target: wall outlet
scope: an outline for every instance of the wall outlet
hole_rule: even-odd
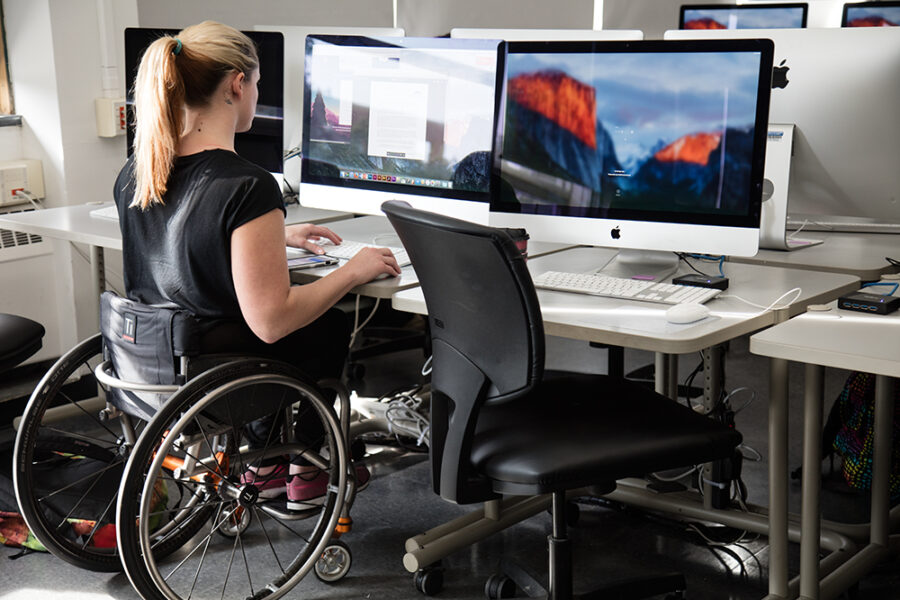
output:
[[[42,174],[41,161],[33,159],[20,159],[20,160],[0,162],[0,207],[28,202],[26,198],[16,195],[17,192],[26,192],[35,199],[43,198],[45,194]]]
[[[114,137],[125,134],[127,129],[127,123],[126,102],[125,98],[97,98],[95,101],[95,107],[98,137]]]

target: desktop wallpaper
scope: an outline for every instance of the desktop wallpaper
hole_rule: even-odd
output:
[[[478,52],[438,52],[348,48],[345,55],[328,54],[307,59],[309,68],[308,161],[310,175],[380,186],[397,184],[448,192],[452,190],[484,194],[491,190],[491,155],[495,112],[496,50]]]
[[[857,7],[847,6],[846,27],[877,27],[900,26],[900,6],[870,7]]]
[[[753,7],[749,9],[686,9],[683,18],[684,23],[682,29],[755,29],[778,28],[798,28],[803,27],[803,10],[798,8],[775,8]]]
[[[759,74],[759,54],[734,52],[732,53],[581,53],[509,54],[507,61],[507,99],[500,174],[514,188],[521,212],[597,217],[607,211],[653,211],[744,215],[748,208]]]

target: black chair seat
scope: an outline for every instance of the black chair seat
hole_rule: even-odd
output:
[[[42,346],[42,340],[45,330],[42,325],[30,319],[15,315],[0,313],[0,372],[12,369],[36,353]]]
[[[540,494],[586,486],[727,457],[741,438],[738,432],[724,428],[710,419],[636,384],[616,377],[547,372],[543,381],[526,397],[513,402],[484,407],[479,415],[471,456],[476,470],[492,480],[494,492],[510,494]]]

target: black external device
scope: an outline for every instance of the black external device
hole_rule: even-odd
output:
[[[688,274],[673,278],[672,283],[679,285],[685,285],[698,287],[713,288],[723,290],[728,288],[729,282],[728,277],[712,276],[697,274]]]
[[[859,292],[855,292],[841,297],[838,300],[837,306],[841,309],[878,314],[890,314],[900,308],[900,297]]]

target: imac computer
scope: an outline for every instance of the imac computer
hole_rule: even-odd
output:
[[[577,41],[581,40],[602,41],[634,41],[643,39],[643,32],[639,30],[551,29],[463,28],[453,28],[450,32],[450,38],[500,39],[507,41]]]
[[[302,165],[299,199],[303,206],[355,213],[381,215],[380,205],[388,199],[400,199],[420,208],[476,222],[486,222],[491,195],[498,182],[492,171],[492,147],[499,102],[499,67],[502,56],[498,40],[466,40],[442,38],[391,38],[309,35],[306,40]]]
[[[613,276],[661,279],[678,267],[676,252],[746,255],[756,254],[773,47],[768,39],[712,42],[508,42],[504,71],[505,110],[498,131],[495,159],[501,177],[513,190],[497,196],[491,207],[490,224],[507,227],[524,227],[535,239],[620,248],[619,254],[600,271]]]
[[[269,32],[245,31],[244,33],[254,41],[258,50],[261,74],[257,108],[250,130],[235,135],[235,149],[238,154],[272,173],[282,174],[283,170],[284,134],[283,124],[284,106],[284,39],[281,33]],[[126,90],[126,110],[128,114],[127,145],[129,157],[133,150],[134,128],[133,101],[133,85],[142,56],[148,45],[162,35],[177,35],[179,29],[135,28],[125,28],[125,66],[128,86]]]
[[[682,5],[680,9],[679,29],[697,30],[748,29],[801,28],[806,27],[808,7],[806,3],[787,3],[769,4],[758,3],[756,4],[698,4]]]
[[[843,7],[841,27],[895,27],[900,26],[900,1],[881,1],[879,2],[867,2],[845,3]]]
[[[900,28],[831,28],[796,30],[688,31],[666,31],[666,39],[760,37],[772,39],[776,43],[769,119],[771,124],[789,124],[793,126],[793,142],[787,194],[771,196],[784,199],[788,229],[900,232],[900,171],[897,158],[900,154],[900,119],[896,116],[900,102],[900,80],[897,76],[900,59]]]
[[[305,49],[306,36],[312,34],[400,37],[404,35],[403,28],[370,27],[307,26],[279,25],[254,25],[254,31],[280,32],[284,37],[284,67],[284,120],[285,154],[284,177],[291,189],[296,189],[300,178],[300,152],[302,141],[303,88]]]

